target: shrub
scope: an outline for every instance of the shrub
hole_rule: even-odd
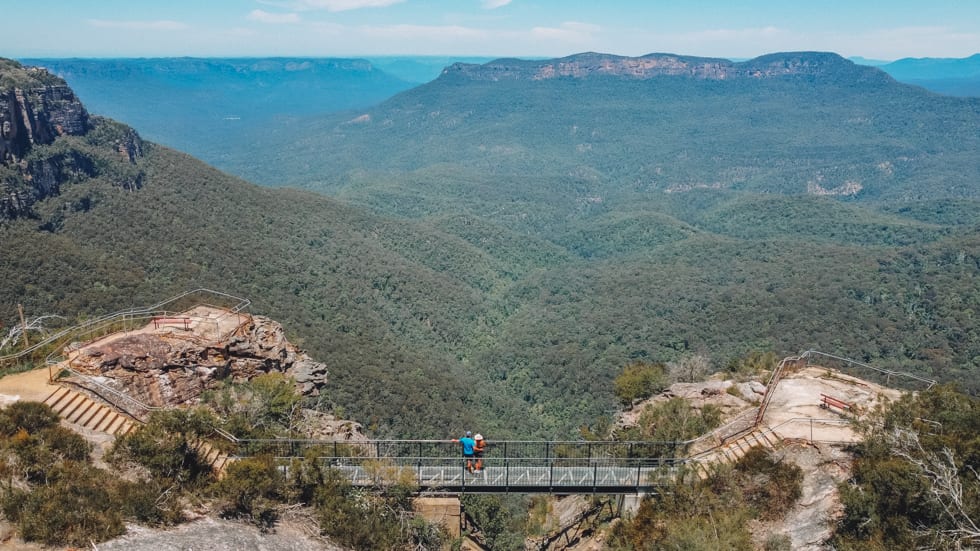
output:
[[[59,425],[59,417],[50,407],[40,402],[22,401],[17,401],[0,411],[0,434],[11,436],[19,429],[26,430],[29,434],[33,434],[43,429]]]
[[[107,460],[114,465],[122,465],[129,461],[144,467],[154,479],[162,479],[171,484],[176,483],[181,486],[194,485],[207,481],[211,475],[211,468],[192,448],[190,439],[205,430],[201,425],[201,418],[194,413],[180,410],[170,410],[154,413],[145,425],[140,426],[137,430],[117,439],[107,456]]]
[[[774,460],[769,452],[761,447],[754,447],[740,459],[735,468],[742,476],[742,485],[747,503],[756,509],[763,519],[777,519],[796,502],[802,494],[803,473],[801,468],[794,464]]]
[[[37,541],[50,545],[88,545],[93,541],[102,541],[124,533],[123,519],[119,509],[112,501],[110,493],[111,480],[106,472],[83,464],[67,463],[54,470],[52,483],[36,487],[29,492],[10,492],[4,495],[4,514],[17,525],[22,538],[27,541]]]
[[[779,533],[781,534],[769,534],[764,542],[763,547],[763,551],[792,551],[792,540],[788,535]]]
[[[124,518],[132,519],[140,523],[154,526],[176,524],[183,520],[183,515],[179,492],[173,492],[171,486],[166,486],[155,480],[133,482],[119,480],[112,486],[112,493],[113,501],[119,504],[120,511]]]
[[[224,478],[214,485],[215,492],[221,501],[220,512],[223,517],[248,519],[264,531],[271,529],[279,517],[279,503],[284,501],[283,489],[285,485],[270,455],[240,459],[232,463],[227,467]]]
[[[663,390],[666,385],[666,367],[662,364],[653,364],[641,362],[637,362],[627,365],[624,369],[614,380],[614,392],[622,404],[628,406],[637,400],[647,398]]]

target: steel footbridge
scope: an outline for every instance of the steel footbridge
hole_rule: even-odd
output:
[[[547,493],[556,494],[609,493],[624,494],[647,493],[675,479],[687,460],[677,457],[684,452],[676,442],[549,441],[493,441],[484,456],[482,470],[470,472],[457,442],[443,440],[383,440],[359,442],[328,442],[308,440],[238,440],[232,458],[265,456],[274,458],[281,470],[288,471],[295,461],[312,459],[339,471],[355,486],[380,487],[395,483],[412,483],[420,492],[443,493]]]

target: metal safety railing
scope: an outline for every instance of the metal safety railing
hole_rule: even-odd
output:
[[[355,442],[331,442],[280,439],[276,440],[238,440],[230,455],[238,458],[256,455],[269,455],[281,460],[314,459],[340,471],[355,485],[376,485],[409,479],[421,488],[431,490],[442,488],[453,491],[517,491],[568,492],[636,491],[664,484],[684,461],[677,455],[684,443],[675,442],[553,441],[493,441],[483,456],[482,471],[472,472],[467,468],[468,458],[461,456],[460,443],[444,440],[386,440]]]
[[[914,374],[876,367],[853,359],[840,356],[815,350],[808,350],[800,354],[800,359],[806,360],[808,364],[811,357],[820,356],[842,362],[849,366],[864,369],[883,377],[886,385],[891,385],[894,379],[902,379],[910,381],[917,385],[922,385],[926,391],[937,384],[936,380],[923,377]]]
[[[79,372],[64,364],[69,346],[77,342],[91,341],[115,332],[131,330],[146,324],[156,318],[176,316],[189,309],[204,306],[225,310],[218,318],[203,319],[194,321],[212,323],[218,328],[218,320],[229,315],[239,315],[251,304],[250,300],[210,289],[198,288],[175,296],[147,307],[127,309],[97,317],[54,333],[31,346],[16,353],[0,357],[0,364],[7,361],[28,357],[36,352],[51,349],[44,360],[49,369],[49,380],[63,373],[52,373],[52,368],[60,364],[59,371],[64,371],[74,379],[72,383],[97,395],[110,404],[139,420],[143,420],[150,412],[164,408],[147,404],[122,390],[106,385],[96,377]],[[227,337],[216,332],[216,338]],[[224,302],[224,306],[213,304],[217,302]]]

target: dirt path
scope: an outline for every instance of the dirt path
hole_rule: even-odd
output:
[[[19,400],[36,401],[42,401],[50,395],[58,386],[48,384],[49,372],[47,366],[29,371],[5,376],[0,379],[0,408]]]

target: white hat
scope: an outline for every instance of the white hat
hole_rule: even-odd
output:
[[[483,440],[483,436],[479,433],[475,435],[474,439],[477,440]]]

